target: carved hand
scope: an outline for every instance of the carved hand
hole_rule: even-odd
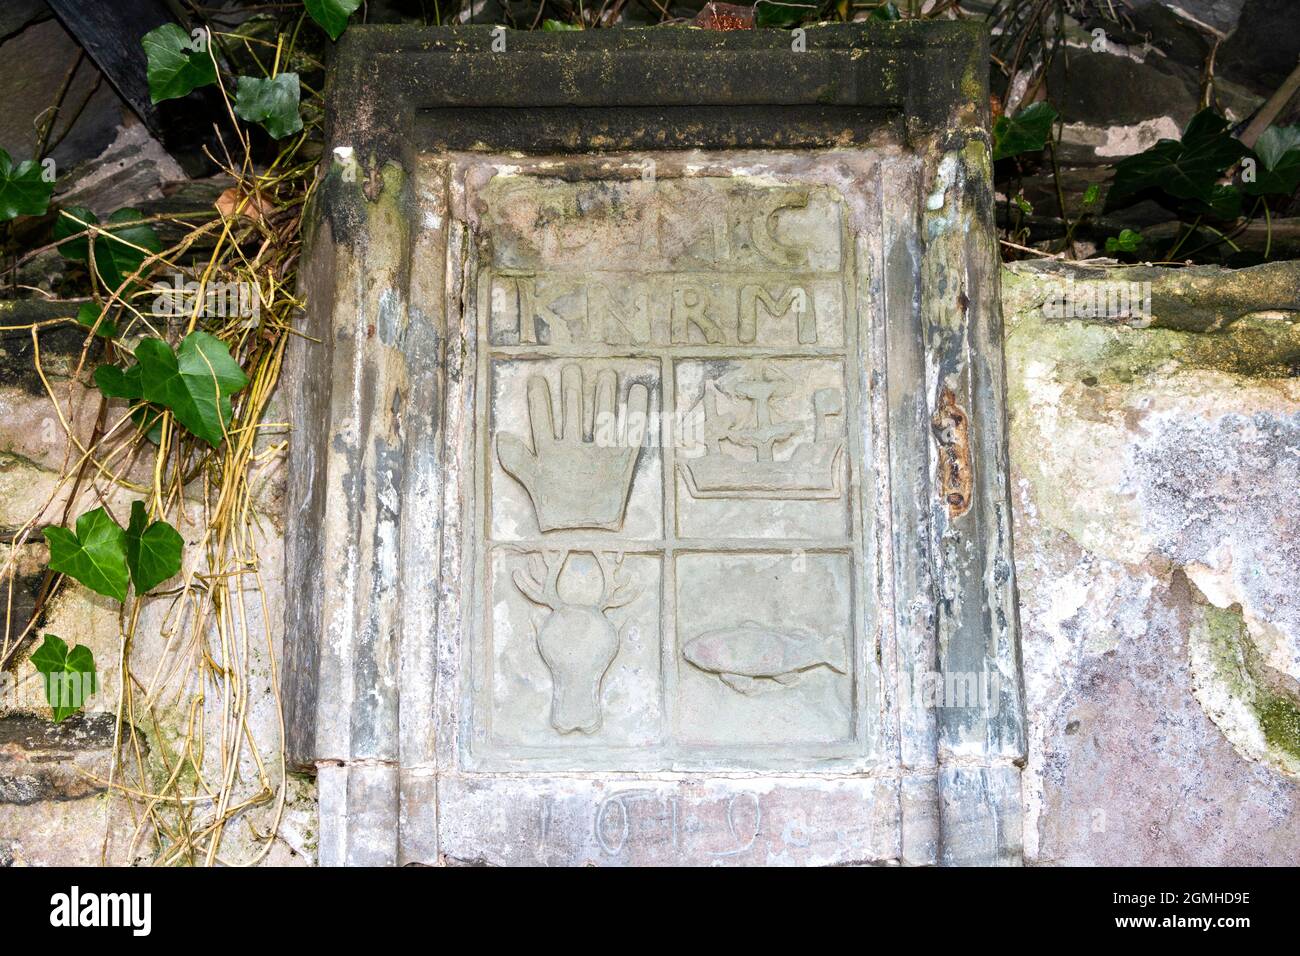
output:
[[[541,531],[570,528],[621,529],[634,469],[645,436],[649,394],[644,384],[632,384],[624,403],[624,428],[615,428],[619,376],[608,368],[597,375],[593,421],[583,420],[584,376],[578,365],[569,364],[561,372],[562,430],[557,438],[549,382],[541,375],[532,375],[527,382],[527,404],[533,445],[531,449],[514,434],[497,435],[497,455],[504,470],[523,485],[532,501]]]

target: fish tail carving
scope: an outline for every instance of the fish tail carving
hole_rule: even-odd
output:
[[[844,675],[848,672],[848,663],[846,642],[843,635],[836,633],[832,633],[824,638],[824,663],[833,670]]]

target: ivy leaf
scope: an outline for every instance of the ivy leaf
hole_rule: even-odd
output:
[[[95,260],[99,272],[111,289],[117,289],[126,278],[137,270],[148,255],[161,252],[161,242],[151,225],[139,222],[143,217],[139,210],[132,209],[122,209],[113,213],[108,220],[109,234],[97,237],[95,244]]]
[[[113,365],[103,365],[96,368],[93,378],[97,386],[105,396],[135,400],[144,399],[140,365],[138,364],[125,371]]]
[[[61,208],[53,229],[53,236],[56,240],[66,239],[58,245],[58,252],[66,259],[79,262],[86,262],[89,257],[89,239],[83,235],[76,238],[66,238],[84,232],[87,226],[99,224],[98,217],[88,208],[77,206]]]
[[[33,160],[26,160],[15,165],[6,151],[0,148],[0,222],[11,220],[20,215],[43,215],[47,210],[54,184],[44,179],[42,167]]]
[[[177,354],[161,339],[146,339],[136,350],[146,399],[170,409],[184,427],[216,448],[221,442],[232,415],[230,396],[247,385],[247,378],[223,342],[204,332],[194,332],[185,337]]]
[[[1216,180],[1246,153],[1245,147],[1228,133],[1228,121],[1208,108],[1197,113],[1188,124],[1181,141],[1162,139],[1142,153],[1122,159],[1116,166],[1116,176],[1107,198],[1107,206],[1147,189],[1157,189],[1175,198],[1208,202],[1213,199]]]
[[[1108,253],[1124,252],[1131,253],[1136,252],[1142,242],[1142,236],[1138,232],[1125,228],[1118,237],[1108,237],[1105,244],[1105,248]]]
[[[207,333],[193,332],[184,339],[177,353],[166,342],[157,338],[145,338],[135,349],[136,365],[124,371],[114,366],[100,366],[93,375],[97,385],[106,396],[146,401],[171,410],[179,423],[214,447],[221,443],[232,416],[230,396],[247,385],[247,379],[225,344]],[[153,432],[158,425],[145,414],[137,423]]]
[[[156,104],[162,101],[185,96],[197,88],[215,83],[217,78],[214,63],[207,49],[195,50],[195,40],[176,23],[167,23],[146,34],[141,41],[147,57],[147,81],[152,102]]]
[[[555,32],[556,31],[580,31],[584,28],[578,24],[573,24],[562,21],[551,19],[547,19],[543,21],[542,27],[543,31]]]
[[[304,0],[304,4],[309,14],[329,35],[332,40],[337,40],[346,27],[350,15],[359,7],[361,0]]]
[[[755,26],[759,28],[786,28],[795,26],[816,12],[817,6],[776,2],[770,0],[761,0],[754,6]]]
[[[89,329],[93,329],[95,334],[102,337],[109,338],[116,336],[117,330],[115,321],[107,317],[100,321],[101,308],[98,303],[92,301],[81,304],[75,319],[81,325]]]
[[[869,19],[888,21],[899,21],[901,18],[900,12],[895,4],[891,2],[886,2],[872,10]]]
[[[142,215],[138,210],[126,208],[113,212],[105,226],[106,231],[95,236],[94,247],[95,270],[104,286],[115,291],[139,268],[147,256],[161,251],[161,242],[151,225],[140,222]],[[86,262],[90,259],[90,241],[88,236],[76,236],[90,226],[99,225],[98,217],[86,207],[69,207],[62,210],[53,230],[55,240],[64,239],[58,246],[59,253],[71,261]]]
[[[1208,216],[1215,219],[1230,222],[1240,217],[1242,206],[1241,194],[1234,186],[1215,183],[1207,200],[1192,200],[1186,206],[1193,214]]]
[[[1088,186],[1083,195],[1081,204],[1085,207],[1091,206],[1096,204],[1100,195],[1100,188],[1099,184],[1093,183]]]
[[[248,76],[238,76],[235,111],[238,116],[246,121],[259,123],[274,139],[280,139],[301,130],[303,125],[299,111],[300,88],[298,75],[294,73],[281,73],[274,77],[265,79]]]
[[[1276,194],[1290,196],[1300,184],[1300,124],[1287,127],[1270,126],[1260,135],[1254,151],[1259,163],[1254,182],[1242,182],[1242,190],[1251,195]]]
[[[93,378],[97,386],[105,396],[128,399],[142,404],[130,414],[132,419],[148,440],[156,444],[160,442],[163,410],[154,405],[143,403],[144,387],[141,375],[141,367],[138,363],[127,370],[123,370],[113,365],[102,365],[95,370]]]
[[[156,445],[160,443],[164,410],[152,405],[145,405],[132,412],[132,420],[148,440]]]
[[[33,653],[30,662],[43,677],[47,699],[53,711],[53,721],[58,722],[82,709],[90,696],[97,692],[98,682],[92,650],[80,644],[70,650],[65,642],[58,636],[46,633],[43,645]]]
[[[1041,101],[1032,104],[1019,112],[1014,118],[1005,115],[998,118],[993,127],[993,161],[1029,152],[1034,152],[1044,148],[1058,115],[1055,109],[1045,102]]]
[[[138,594],[143,594],[180,571],[183,540],[177,531],[166,521],[160,520],[148,525],[146,510],[143,501],[136,501],[132,503],[130,520],[125,533],[127,563],[132,581]]]
[[[46,528],[44,534],[50,549],[50,569],[67,575],[99,594],[124,601],[126,597],[128,574],[125,552],[124,531],[101,507],[78,517],[76,524],[76,533],[61,527]]]

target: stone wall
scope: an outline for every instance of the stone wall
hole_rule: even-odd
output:
[[[1148,320],[1048,319],[1041,308],[1074,270],[1019,265],[1003,272],[1012,474],[1029,749],[1024,795],[1026,861],[1041,864],[1294,864],[1300,861],[1300,694],[1300,606],[1293,589],[1300,562],[1300,520],[1292,502],[1300,476],[1300,333],[1295,313],[1246,313],[1254,307],[1300,303],[1295,263],[1280,268],[1204,275],[1200,294],[1188,275],[1153,269],[1153,314]],[[1097,281],[1131,281],[1132,269],[1094,273]],[[1181,294],[1168,294],[1171,279],[1185,284]],[[1215,331],[1183,331],[1169,326],[1206,327]],[[1205,290],[1219,299],[1207,307]]]
[[[157,792],[171,776],[183,780],[180,792],[198,797],[183,807],[154,805],[170,826],[203,826],[216,801],[204,799],[196,764],[210,785],[224,776],[223,743],[238,726],[243,734],[233,778],[235,801],[256,800],[238,826],[230,827],[220,855],[223,862],[312,863],[315,858],[315,782],[308,776],[285,774],[277,756],[281,734],[271,654],[279,655],[283,601],[283,452],[274,449],[284,436],[266,441],[254,476],[255,548],[261,560],[260,590],[248,581],[237,614],[247,616],[249,640],[245,647],[214,634],[199,639],[187,626],[190,612],[163,594],[147,601],[131,652],[141,748],[121,747],[128,771],[115,773],[116,784]],[[36,638],[13,669],[0,676],[0,865],[98,865],[102,859],[121,864],[150,861],[157,851],[139,808],[108,794],[121,678],[120,604],[69,581],[46,604]],[[35,373],[29,332],[0,332],[0,561],[7,560],[21,527],[48,502],[45,521],[58,521],[70,494],[59,478],[67,462],[67,441],[49,394],[57,397],[66,417],[83,437],[93,428],[98,396],[70,383],[82,350],[81,332],[42,333],[41,364],[50,393]],[[83,713],[52,724],[40,678],[28,659],[46,632],[91,649],[101,687]],[[12,615],[18,631],[29,618],[49,556],[39,532],[19,547]],[[184,537],[185,571],[203,568],[202,492],[196,486],[176,524]],[[139,492],[97,489],[84,482],[69,510],[74,517],[103,503],[121,518]],[[234,661],[224,692],[195,678],[198,657]],[[142,488],[151,480],[148,463],[137,460],[122,476]],[[31,321],[32,316],[0,301],[0,326]],[[258,755],[264,763],[268,786],[263,790]],[[194,728],[191,750],[185,746],[189,726]],[[283,410],[275,409],[269,420],[283,421]],[[275,839],[264,838],[279,820]],[[4,585],[0,602],[11,598]]]
[[[1300,271],[1288,264],[1232,274],[1160,270],[1078,269],[1039,263],[1014,265],[1003,271],[1012,473],[1029,739],[1024,791],[1025,860],[1032,864],[1294,864],[1300,861],[1300,607],[1293,590],[1300,559],[1300,519],[1290,500],[1300,482],[1300,327],[1295,314],[1274,310],[1300,302]],[[106,798],[118,647],[116,611],[108,601],[71,587],[49,607],[44,629],[92,647],[107,685],[88,714],[53,726],[33,700],[33,669],[24,661],[0,706],[0,865],[97,863],[107,836],[111,859],[118,863],[149,858],[148,842],[132,846],[135,825],[124,802]],[[49,493],[62,462],[63,444],[42,388],[18,371],[28,357],[7,337],[0,358],[0,533],[10,533],[33,498]],[[1061,289],[1097,289],[1095,283],[1151,281],[1151,315],[1128,318],[1053,318],[1046,314]],[[311,863],[315,857],[315,786],[309,778],[290,776],[279,834],[265,863]],[[278,477],[271,476],[262,499],[268,520],[262,574],[274,606],[283,600]],[[250,687],[253,731],[272,746],[279,732],[267,679]],[[178,688],[162,724],[145,735],[162,748],[179,732],[196,688]],[[231,861],[251,858],[257,845],[252,830],[272,817],[261,807],[228,846]],[[28,588],[44,566],[44,547],[33,544],[21,557]],[[66,385],[56,346],[45,359],[56,387]]]

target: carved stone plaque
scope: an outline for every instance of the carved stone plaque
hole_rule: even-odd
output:
[[[391,116],[369,99],[335,128],[334,168],[323,186],[306,276],[321,353],[299,344],[295,419],[318,438],[296,446],[290,495],[304,521],[291,535],[290,738],[297,762],[315,765],[322,787],[322,860],[342,863],[471,862],[512,864],[1014,862],[1020,741],[1013,581],[1009,569],[998,340],[981,51],[970,30],[918,26],[811,31],[806,55],[771,35],[621,30],[561,40],[519,34],[519,52],[493,60],[475,47],[487,32],[348,34],[334,82],[370,91],[408,75]],[[912,691],[948,674],[1006,678],[985,710],[925,704]]]
[[[714,176],[684,176],[673,158],[644,155],[629,163],[601,162],[580,182],[478,165],[467,181],[466,206],[476,210],[482,258],[478,265],[479,393],[490,406],[477,448],[483,481],[482,624],[473,638],[480,669],[472,701],[473,765],[534,765],[568,769],[770,764],[864,755],[866,685],[876,676],[863,638],[860,398],[855,244],[866,239],[836,187],[820,184],[810,165],[796,177],[776,170],[731,173],[718,159]]]

